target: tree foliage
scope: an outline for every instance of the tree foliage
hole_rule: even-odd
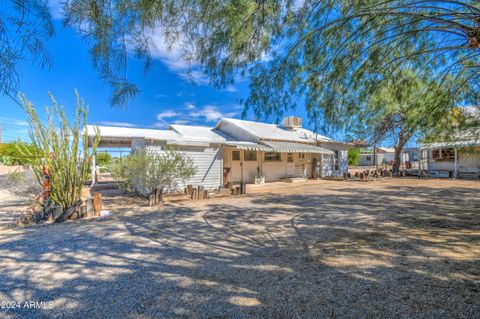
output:
[[[174,189],[196,174],[196,168],[192,160],[187,156],[180,152],[173,149],[169,149],[159,153],[146,150],[138,150],[114,163],[112,169],[112,174],[122,187],[129,191],[137,190],[144,195],[149,195],[156,189],[165,189],[169,190]]]
[[[50,67],[51,63],[46,46],[46,41],[55,34],[50,13],[47,0],[4,0],[0,12],[0,93],[15,99],[19,87],[20,71],[20,67],[23,61],[28,60],[43,67]]]
[[[44,168],[48,168],[51,188],[50,199],[57,205],[66,210],[75,204],[81,197],[81,193],[88,176],[93,155],[99,142],[99,130],[92,142],[92,146],[89,150],[89,139],[86,127],[88,110],[76,91],[76,107],[73,119],[71,121],[67,119],[64,108],[58,104],[54,97],[50,94],[54,106],[46,107],[47,123],[42,122],[33,104],[23,95],[18,96],[28,117],[29,127],[29,135],[35,150],[35,156],[30,164],[38,182],[42,185]]]
[[[354,166],[358,166],[360,162],[360,148],[351,148],[349,149],[348,150],[348,165]]]
[[[0,145],[0,156],[7,158],[10,165],[25,165],[30,163],[35,155],[35,147],[31,144],[20,141],[15,142],[7,143]]]
[[[416,74],[411,70],[399,70],[388,78],[382,80],[377,83],[376,88],[371,94],[364,108],[358,108],[359,112],[357,118],[361,125],[356,125],[362,138],[369,140],[373,144],[378,144],[385,140],[393,143],[395,147],[395,159],[394,172],[398,172],[403,146],[415,135],[424,136],[433,128],[438,126],[444,119],[449,117],[450,111],[455,106],[449,95],[449,89],[444,86],[439,87],[430,74],[424,73],[422,75]],[[455,85],[448,79],[445,83]]]
[[[96,156],[96,163],[101,166],[108,166],[112,161],[112,157],[109,153],[105,152],[98,152]]]
[[[231,83],[238,73],[251,76],[251,93],[245,104],[259,116],[273,115],[279,117],[287,110],[296,107],[300,98],[304,102],[312,120],[324,119],[338,127],[349,127],[355,119],[347,115],[358,114],[357,103],[366,101],[379,80],[387,78],[398,69],[410,68],[422,73],[426,69],[437,76],[441,87],[447,75],[456,80],[449,93],[453,100],[476,100],[477,75],[479,71],[478,56],[480,48],[480,5],[475,1],[384,0],[380,2],[373,0],[304,0],[300,6],[297,1],[249,0],[203,1],[176,0],[136,1],[129,0],[91,1],[69,0],[66,5],[67,24],[74,26],[92,43],[92,54],[102,75],[114,85],[113,103],[124,103],[137,92],[133,85],[128,82],[125,70],[129,50],[146,59],[146,68],[151,64],[150,53],[154,40],[165,38],[168,43],[178,42],[185,50],[185,58],[202,66],[214,84],[221,86]]]

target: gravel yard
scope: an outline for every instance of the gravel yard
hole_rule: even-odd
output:
[[[143,207],[119,196],[105,201],[114,214],[105,218],[70,221],[66,223],[0,230],[0,318],[60,317],[65,318],[381,318],[480,318],[480,183],[476,181],[389,179],[370,183],[323,181],[289,184],[275,184],[254,188],[248,196],[167,205],[162,208]],[[25,307],[25,301],[44,302],[43,306]],[[13,301],[20,302],[20,309],[7,309]]]

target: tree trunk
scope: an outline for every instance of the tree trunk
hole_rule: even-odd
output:
[[[401,161],[401,154],[405,145],[408,141],[412,134],[410,132],[406,132],[402,130],[399,134],[398,138],[398,142],[395,146],[394,158],[393,173],[394,175],[398,175],[400,169]]]

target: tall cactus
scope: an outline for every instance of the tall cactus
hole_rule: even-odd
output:
[[[44,166],[48,168],[51,188],[50,199],[64,211],[76,204],[81,197],[81,193],[88,176],[93,154],[96,152],[100,137],[98,129],[96,127],[96,136],[91,140],[89,150],[89,139],[86,127],[88,110],[83,99],[79,97],[78,92],[75,90],[76,100],[75,114],[71,120],[67,119],[63,106],[59,105],[52,94],[49,94],[54,106],[46,107],[46,121],[42,122],[34,106],[25,95],[19,95],[22,106],[28,116],[30,138],[36,152],[31,164],[32,168],[39,183],[42,184]]]

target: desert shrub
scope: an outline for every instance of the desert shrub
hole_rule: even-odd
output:
[[[152,193],[155,189],[168,190],[174,189],[185,182],[189,178],[195,175],[196,169],[191,158],[178,151],[170,149],[159,153],[146,150],[137,151],[128,156],[116,161],[111,168],[112,175],[119,183],[121,187],[128,191],[137,191],[146,196]]]
[[[81,192],[89,174],[92,156],[95,151],[99,141],[99,133],[97,128],[97,135],[90,141],[92,146],[89,150],[89,139],[86,127],[87,121],[87,109],[84,104],[84,100],[79,97],[76,91],[76,106],[72,121],[67,120],[64,108],[58,104],[52,94],[50,96],[54,106],[46,108],[47,122],[41,121],[33,104],[23,95],[19,96],[23,108],[28,115],[29,129],[29,134],[35,153],[30,164],[38,183],[43,185],[43,172],[46,167],[49,172],[51,188],[50,197],[51,201],[65,210],[75,205],[81,199]]]
[[[42,186],[38,182],[34,174],[31,170],[26,170],[24,171],[20,170],[16,170],[9,173],[7,180],[8,186],[8,190],[16,195],[28,197],[34,199],[40,195],[42,191]]]

